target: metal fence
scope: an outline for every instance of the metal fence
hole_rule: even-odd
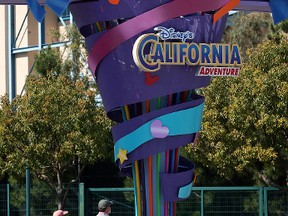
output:
[[[192,192],[189,198],[183,201],[177,203],[177,216],[233,216],[288,216],[288,191],[277,190],[276,188],[266,187],[193,187]],[[131,216],[135,215],[134,210],[134,203],[133,188],[88,188],[86,199],[86,216],[95,216],[97,213],[97,202],[103,198],[107,198],[113,201],[113,215],[126,215]]]
[[[270,187],[193,187],[192,192],[189,198],[183,201],[177,203],[177,216],[229,216],[288,216],[288,191],[275,189]],[[95,216],[97,213],[97,204],[100,199],[107,198],[114,202],[112,215],[117,216],[117,215],[134,216],[134,196],[132,188],[85,188],[83,183],[72,185],[69,191],[68,198],[64,209],[69,211],[69,216]],[[26,216],[25,201],[25,186],[19,187],[14,186],[10,188],[9,185],[0,185],[0,216]],[[51,216],[57,206],[55,202],[55,195],[51,189],[43,186],[36,185],[30,188],[30,216]]]
[[[9,189],[9,185],[0,185],[0,215],[6,216],[9,211],[9,204],[10,206],[9,199],[10,201],[9,194],[10,194]]]
[[[55,210],[57,210],[56,198],[55,194],[51,188],[42,184],[40,185],[34,185],[30,188],[29,201],[30,205],[29,210],[30,215],[27,215],[26,202],[26,194],[25,185],[19,185],[11,186],[8,184],[6,185],[0,185],[0,216],[51,216]],[[75,184],[70,187],[66,203],[65,208],[69,210],[69,216],[79,216],[78,204],[79,205],[79,184]]]

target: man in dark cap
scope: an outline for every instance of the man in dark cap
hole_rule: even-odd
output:
[[[99,214],[98,212],[97,216],[109,216],[109,215],[111,212],[111,207],[113,204],[113,202],[106,199],[103,199],[99,201],[98,206]]]

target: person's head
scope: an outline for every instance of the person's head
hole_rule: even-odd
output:
[[[69,211],[58,210],[54,212],[53,215],[54,216],[63,216],[69,213],[67,212]]]
[[[100,212],[104,212],[108,214],[111,213],[111,207],[113,204],[113,202],[106,199],[103,199],[99,201],[98,205],[98,209]]]

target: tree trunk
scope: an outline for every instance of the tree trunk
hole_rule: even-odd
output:
[[[57,196],[56,198],[56,202],[58,207],[58,209],[62,209],[63,205],[62,206],[63,199],[62,201],[63,193],[63,188],[61,176],[60,172],[61,168],[60,169],[60,164],[58,165],[57,176],[57,184],[55,188]]]

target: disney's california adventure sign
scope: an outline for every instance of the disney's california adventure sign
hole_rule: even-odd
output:
[[[176,65],[201,66],[199,71],[198,76],[238,76],[240,71],[240,67],[242,63],[238,45],[211,43],[210,44],[204,43],[194,43],[193,40],[195,36],[195,33],[189,31],[181,32],[177,31],[173,28],[169,28],[158,26],[153,29],[159,33],[150,33],[142,35],[135,42],[132,52],[135,63],[142,71],[149,72],[157,72],[161,67],[161,65]],[[145,48],[147,51],[147,47],[150,51],[149,54],[145,54]]]

